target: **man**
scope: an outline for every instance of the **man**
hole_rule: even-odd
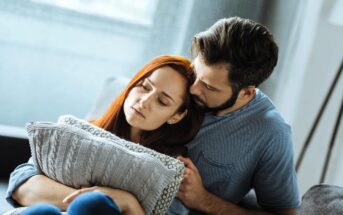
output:
[[[251,214],[295,214],[297,208],[300,204],[296,174],[293,163],[293,154],[290,128],[284,121],[268,97],[257,88],[272,72],[277,62],[278,54],[278,48],[267,28],[251,20],[235,17],[227,19],[221,19],[207,30],[196,35],[192,43],[192,52],[195,57],[194,64],[196,79],[190,90],[198,104],[208,111],[206,115],[201,129],[193,141],[188,144],[189,158],[179,157],[186,167],[184,178],[176,199],[169,210],[169,214],[186,214],[185,206],[192,209],[191,214]],[[246,209],[239,206],[239,202],[251,189],[255,190],[258,203],[263,210]]]

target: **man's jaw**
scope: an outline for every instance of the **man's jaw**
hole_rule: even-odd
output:
[[[221,105],[214,107],[209,107],[203,100],[196,96],[193,96],[193,99],[200,109],[205,112],[210,112],[217,113],[221,111],[225,110],[233,106],[236,102],[238,94],[234,94],[234,95]]]

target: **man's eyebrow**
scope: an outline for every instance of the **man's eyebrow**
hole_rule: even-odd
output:
[[[166,93],[167,92],[162,91],[162,94],[170,99],[175,102],[175,101],[171,96]],[[148,78],[145,79],[153,86],[155,86],[153,82]]]
[[[210,90],[221,91],[215,87],[212,86],[208,84],[202,80],[199,79],[202,84],[207,88],[208,88],[212,89]]]

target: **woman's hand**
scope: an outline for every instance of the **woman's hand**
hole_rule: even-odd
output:
[[[125,191],[118,189],[109,188],[107,187],[94,186],[92,187],[82,188],[78,190],[77,190],[66,197],[64,198],[63,203],[68,204],[69,204],[79,195],[86,192],[101,192],[109,196],[118,206],[122,211],[123,214],[128,215],[134,214],[135,215],[143,215],[145,214],[143,209],[134,195],[126,191]]]

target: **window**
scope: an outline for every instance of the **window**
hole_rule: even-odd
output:
[[[97,15],[104,16],[137,24],[145,25],[149,26],[152,25],[154,15],[158,0],[100,0],[31,0],[38,3],[47,4],[68,9],[77,11],[83,13],[92,14]]]

